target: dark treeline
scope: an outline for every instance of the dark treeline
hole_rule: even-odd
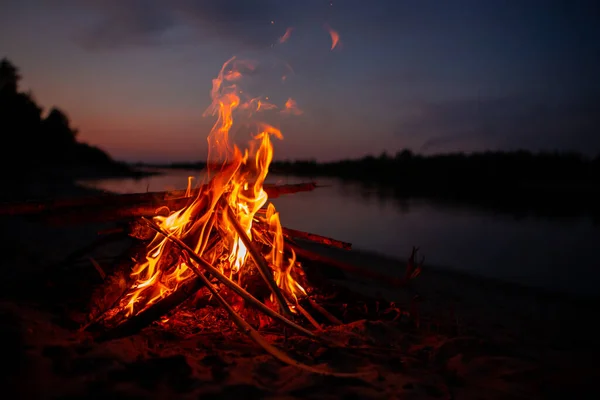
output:
[[[410,198],[421,198],[447,205],[480,208],[495,212],[509,213],[516,216],[535,215],[550,217],[572,216],[591,213],[600,222],[600,154],[592,159],[576,153],[561,152],[547,153],[533,153],[528,151],[443,154],[430,156],[417,155],[408,150],[402,150],[392,157],[384,153],[378,157],[368,156],[360,159],[321,163],[314,161],[273,161],[269,171],[274,174],[303,177],[316,180],[320,177],[335,178],[350,184],[359,184],[365,195],[397,200],[401,208],[406,208]],[[141,166],[164,168],[201,170],[207,165],[203,162],[185,163],[137,164]]]
[[[592,160],[576,153],[541,153],[535,154],[528,151],[504,152],[487,152],[468,154],[460,153],[429,156],[416,155],[408,150],[404,150],[391,157],[385,153],[378,157],[368,156],[361,159],[321,163],[315,161],[273,162],[271,168],[272,172],[309,176],[328,176],[360,181],[367,181],[396,186],[408,185],[425,189],[434,183],[437,190],[450,191],[478,190],[483,187],[516,186],[564,186],[584,185],[600,182],[600,155]]]
[[[334,177],[346,181],[357,182],[368,188],[378,190],[402,199],[414,197],[428,198],[487,206],[494,209],[533,210],[545,213],[590,210],[597,212],[600,207],[600,155],[591,159],[575,153],[532,153],[528,151],[504,152],[486,152],[470,154],[449,154],[429,156],[416,155],[408,150],[404,150],[393,156],[383,154],[378,157],[369,156],[361,159],[322,163],[313,161],[273,162],[271,169],[273,173],[312,177]]]
[[[56,107],[51,108],[44,116],[42,107],[38,105],[32,93],[19,91],[19,83],[21,78],[17,67],[5,58],[0,61],[0,132],[2,132],[4,153],[0,162],[3,176],[19,179],[22,177],[48,179],[68,176],[73,178],[94,175],[114,175],[127,174],[131,171],[126,165],[113,161],[110,156],[99,148],[77,141],[77,130],[73,128],[65,112]]]

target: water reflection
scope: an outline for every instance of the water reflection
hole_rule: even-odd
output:
[[[337,180],[320,178],[316,182],[325,186],[314,191],[276,198],[273,202],[281,213],[282,224],[288,227],[333,237],[353,243],[355,248],[368,250],[402,259],[408,256],[412,245],[420,245],[428,264],[457,269],[468,272],[562,291],[594,294],[600,279],[596,252],[600,244],[600,229],[590,216],[583,215],[566,218],[531,217],[528,213],[518,214],[422,199],[412,199],[395,195],[394,192]],[[196,182],[201,182],[202,176],[196,171],[177,170],[167,174],[136,179],[109,179],[86,182],[89,186],[120,193],[185,189],[189,175],[196,176]],[[302,182],[307,179],[273,175],[268,177],[267,182],[281,184]]]

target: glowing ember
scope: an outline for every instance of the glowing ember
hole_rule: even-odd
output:
[[[212,84],[211,96],[212,103],[205,113],[218,117],[208,136],[207,185],[190,204],[181,209],[170,212],[168,216],[156,216],[153,221],[165,231],[181,240],[193,248],[195,253],[216,266],[225,275],[239,283],[248,271],[259,268],[240,234],[240,228],[261,252],[271,275],[265,280],[271,280],[279,287],[291,310],[295,309],[298,298],[306,294],[297,277],[295,255],[292,251],[284,255],[284,241],[279,215],[272,204],[263,209],[269,198],[263,187],[273,155],[272,136],[282,140],[281,132],[273,126],[262,124],[246,149],[242,151],[230,141],[229,134],[234,122],[234,114],[238,111],[257,112],[276,108],[273,104],[258,98],[243,101],[240,96],[242,92],[237,83],[246,72],[255,70],[255,64],[234,58],[226,62]],[[158,233],[150,244],[145,260],[136,265],[131,275],[136,279],[128,294],[126,318],[138,314],[154,303],[173,292],[182,284],[194,276],[186,258],[172,248],[170,241]],[[294,114],[302,113],[291,98],[285,104],[284,111]],[[266,229],[254,229],[252,224],[258,222]],[[191,193],[191,179],[188,186],[188,193]],[[264,216],[257,215],[262,208]]]

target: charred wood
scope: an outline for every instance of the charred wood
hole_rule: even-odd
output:
[[[108,326],[102,323],[90,325],[87,330],[91,332],[99,332],[96,337],[96,340],[101,341],[111,340],[129,336],[137,333],[174,309],[196,293],[203,286],[203,282],[196,276],[179,287],[176,291],[152,305],[135,316],[127,318],[121,323],[113,327]]]

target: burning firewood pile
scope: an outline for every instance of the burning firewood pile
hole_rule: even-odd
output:
[[[345,346],[328,337],[325,328],[362,319],[401,320],[406,314],[382,299],[370,299],[333,284],[329,279],[333,270],[378,280],[396,287],[405,285],[420,273],[420,264],[415,261],[416,248],[411,255],[404,279],[395,279],[309,251],[301,244],[313,242],[350,251],[351,245],[337,240],[282,227],[279,214],[269,199],[318,188],[315,183],[276,186],[264,184],[273,153],[272,137],[281,138],[281,132],[272,126],[261,123],[247,150],[242,151],[228,139],[234,111],[257,112],[271,107],[256,99],[243,100],[236,82],[250,65],[234,59],[227,61],[213,83],[212,104],[208,111],[218,118],[208,137],[209,148],[207,178],[203,185],[180,192],[98,196],[88,198],[3,206],[2,214],[32,214],[54,223],[81,223],[99,221],[117,221],[117,227],[103,233],[98,241],[72,254],[61,266],[63,270],[89,255],[97,246],[127,238],[132,243],[123,254],[108,263],[90,259],[102,279],[90,293],[85,318],[79,322],[81,331],[101,341],[132,335],[152,324],[190,336],[208,330],[224,329],[233,323],[238,330],[280,361],[314,372],[338,375],[344,374],[299,362],[265,338],[264,332],[301,335],[329,346]]]

